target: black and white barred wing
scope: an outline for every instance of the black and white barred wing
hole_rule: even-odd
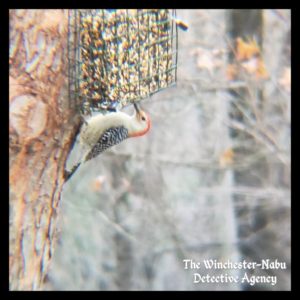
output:
[[[84,160],[85,161],[87,161],[95,157],[107,149],[117,144],[118,144],[127,138],[128,138],[128,129],[123,126],[119,126],[119,127],[110,128],[104,132],[97,142],[86,156]]]

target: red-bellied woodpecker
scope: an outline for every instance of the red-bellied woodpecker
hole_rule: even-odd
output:
[[[128,138],[141,136],[147,133],[151,126],[151,121],[148,115],[143,111],[138,108],[137,104],[134,104],[135,111],[134,115],[130,116],[122,112],[114,112],[104,115],[100,114],[89,119],[86,123],[82,125],[79,136],[79,141],[82,146],[88,149],[84,155],[82,160],[73,167],[70,172],[66,172],[66,180],[68,180],[81,164],[95,157],[107,149],[119,143]]]

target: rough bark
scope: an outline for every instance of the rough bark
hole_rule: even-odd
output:
[[[10,228],[9,237],[9,278],[11,290],[34,290],[39,289],[46,273],[49,262],[52,256],[55,242],[55,232],[57,215],[63,183],[64,166],[78,123],[74,110],[70,108],[67,91],[67,49],[68,25],[67,11],[59,10],[10,10],[10,43],[9,98],[10,112],[9,133],[10,173],[9,224]]]

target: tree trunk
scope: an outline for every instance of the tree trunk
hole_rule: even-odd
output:
[[[35,290],[40,288],[53,252],[55,240],[55,231],[61,192],[64,181],[64,172],[65,162],[76,133],[79,123],[74,110],[70,105],[67,90],[67,64],[68,16],[67,11],[59,10],[10,10],[10,53],[9,62],[10,114],[9,131],[10,175],[9,224],[10,228],[9,237],[9,246],[10,290]]]

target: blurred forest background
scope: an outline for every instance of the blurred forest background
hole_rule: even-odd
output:
[[[82,166],[65,186],[62,195],[58,242],[44,288],[48,290],[285,290],[291,289],[290,272],[290,186],[290,174],[291,168],[290,145],[291,100],[290,87],[291,73],[290,10],[177,10],[177,15],[190,26],[187,32],[179,30],[178,82],[176,86],[158,93],[141,103],[143,109],[149,113],[152,119],[152,128],[146,136],[126,141]],[[270,270],[247,270],[249,275],[266,276],[277,276],[277,284],[219,284],[193,283],[193,270],[184,270],[183,258],[201,262],[205,259],[260,262],[261,259],[276,259],[287,264],[287,269]],[[203,275],[241,275],[245,270],[201,270],[196,271]],[[124,110],[130,113],[134,110],[129,107]]]

